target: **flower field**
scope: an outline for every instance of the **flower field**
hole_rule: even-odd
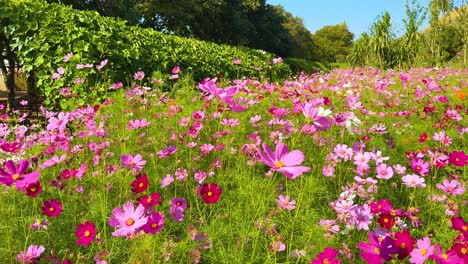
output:
[[[41,108],[43,118],[30,118],[24,113],[3,114],[0,126],[1,165],[0,170],[0,258],[3,263],[332,263],[468,263],[468,220],[467,197],[468,70],[452,68],[438,69],[415,68],[405,72],[367,68],[300,76],[275,83],[261,79],[220,80],[213,78],[197,83],[184,79],[184,69],[175,67],[168,77],[158,78],[141,71],[128,78],[128,84],[114,83],[109,86],[109,97],[99,106],[79,106],[72,112],[55,112]],[[81,96],[72,92],[86,80],[78,77],[61,90],[61,100]],[[71,67],[57,69],[50,81],[58,81]],[[90,67],[106,67],[106,62],[76,68],[73,77]]]

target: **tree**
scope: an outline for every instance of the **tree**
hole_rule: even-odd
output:
[[[370,52],[369,48],[370,42],[370,36],[366,33],[362,33],[361,35],[354,43],[347,58],[347,61],[351,63],[352,67],[354,67],[358,66],[362,67],[366,65],[370,62]]]
[[[444,17],[447,13],[453,9],[453,4],[452,0],[431,0],[429,4],[429,8],[430,18],[429,16],[430,27],[429,34],[424,38],[426,45],[430,52],[430,57],[433,64],[439,65],[441,62],[441,55],[442,51],[441,48],[441,44],[443,41],[442,37],[442,32],[447,23],[446,19],[441,19],[441,17]]]
[[[353,44],[354,33],[350,32],[345,22],[340,24],[325,26],[317,31],[315,33],[312,38],[317,47],[318,59],[324,62],[344,62],[349,54],[351,48]]]
[[[391,17],[388,11],[382,15],[380,19],[373,24],[371,28],[371,33],[370,44],[373,52],[377,58],[378,66],[383,69],[387,68],[392,66],[392,57],[391,42],[393,38],[393,34],[391,31]]]

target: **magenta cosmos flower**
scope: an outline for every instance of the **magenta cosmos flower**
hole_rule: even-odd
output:
[[[9,160],[5,162],[6,171],[0,167],[0,183],[9,186],[13,184],[15,185],[17,189],[21,190],[25,188],[28,184],[34,183],[38,181],[40,174],[39,170],[28,174],[26,174],[29,164],[27,160],[20,160],[17,168],[12,160]]]
[[[109,218],[109,222],[110,226],[119,228],[111,234],[114,236],[126,236],[131,234],[135,232],[139,228],[143,226],[143,225],[147,223],[147,217],[144,216],[145,207],[141,203],[137,207],[135,211],[133,202],[131,202],[124,203],[123,210],[120,208],[115,208],[113,211],[113,216]]]
[[[328,130],[331,126],[331,121],[326,118],[327,117],[321,115],[318,108],[315,107],[313,103],[306,103],[303,107],[302,111],[304,115],[312,120],[314,126],[319,130],[324,130],[322,131]]]
[[[77,229],[75,233],[75,235],[78,239],[77,241],[77,245],[83,245],[83,247],[87,247],[94,239],[96,234],[95,226],[94,223],[88,222],[86,222],[82,224],[79,224]]]
[[[200,197],[201,197],[206,204],[211,204],[216,203],[219,199],[222,193],[222,191],[216,183],[212,183],[208,184],[204,184],[199,190]]]
[[[280,172],[290,179],[294,179],[306,172],[310,171],[311,167],[302,166],[298,166],[304,161],[304,157],[303,153],[299,150],[294,150],[290,152],[285,144],[281,143],[277,144],[274,153],[265,142],[262,144],[264,152],[258,149],[257,151],[260,157],[260,162],[272,168],[272,170]]]
[[[449,162],[457,166],[461,167],[467,164],[468,164],[468,155],[466,155],[464,151],[456,152],[458,151],[454,151],[449,154]]]
[[[43,207],[41,208],[43,213],[48,216],[51,217],[58,217],[62,211],[62,203],[58,202],[55,198],[48,201],[45,201]]]
[[[330,247],[326,247],[322,252],[317,255],[317,259],[315,261],[315,259],[311,261],[311,264],[322,264],[326,263],[331,264],[339,264],[342,262],[338,259],[334,259],[338,256],[339,251],[335,249]]]
[[[155,234],[157,233],[163,228],[164,224],[165,217],[163,213],[157,212],[153,212],[148,218],[148,219],[146,224],[142,226],[142,229],[145,233],[150,234]]]

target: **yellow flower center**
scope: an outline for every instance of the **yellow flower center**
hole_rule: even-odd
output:
[[[467,249],[466,248],[462,248],[461,251],[463,255],[467,254]]]
[[[448,255],[444,253],[440,256],[444,259],[447,260],[448,259]]]
[[[326,258],[323,260],[323,264],[329,264],[329,262],[328,258]]]
[[[211,197],[213,194],[210,190],[207,194],[208,197]]]
[[[151,226],[152,229],[156,229],[158,226],[158,224],[156,223],[152,223]]]
[[[131,165],[129,166],[134,166],[136,164],[132,161],[131,160],[129,164]]]
[[[31,192],[35,192],[37,189],[37,187],[35,186],[31,187],[30,190]]]
[[[374,248],[374,252],[377,254],[380,254],[380,249],[378,248]]]
[[[146,201],[148,203],[150,203],[152,200],[151,196],[150,198],[149,196]]]
[[[405,243],[401,243],[400,246],[400,248],[405,249],[406,248],[406,244]]]
[[[462,226],[462,228],[465,232],[466,231],[468,230],[468,226],[467,225],[463,225],[465,226]]]
[[[135,221],[131,218],[130,218],[126,221],[126,225],[128,226],[132,226],[133,225]]]
[[[13,174],[12,179],[13,177],[14,182],[15,181],[20,178],[20,175],[18,174]]]
[[[420,252],[421,256],[425,256],[427,254],[427,250],[423,248],[423,249],[420,250]]]
[[[284,165],[282,161],[277,161],[275,164],[276,167],[280,168],[284,167]]]
[[[86,237],[90,236],[90,231],[86,230],[84,233],[85,238]]]
[[[389,219],[388,218],[384,218],[383,222],[384,220],[384,223],[388,223],[389,221]]]
[[[138,186],[140,188],[142,188],[144,185],[144,183],[140,182]]]
[[[55,209],[56,208],[50,207],[49,210],[51,212],[53,212]]]

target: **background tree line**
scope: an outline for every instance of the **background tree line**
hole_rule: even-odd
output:
[[[431,0],[428,6],[422,6],[415,0],[406,0],[406,17],[403,22],[405,32],[397,37],[391,21],[391,14],[386,12],[375,21],[368,32],[362,34],[355,42],[348,58],[352,66],[361,66],[372,65],[382,68],[407,68],[417,66],[439,66],[446,63],[461,63],[466,66],[467,60],[468,22],[468,8],[465,0],[461,0],[456,3],[451,0]],[[428,18],[429,25],[421,31],[421,26]]]
[[[59,2],[70,5],[77,9],[98,11],[101,15],[121,18],[128,21],[129,25],[135,25],[152,28],[170,34],[187,37],[192,37],[203,40],[233,45],[239,45],[263,50],[274,53],[282,57],[298,58],[307,60],[325,62],[344,62],[353,43],[354,36],[348,29],[345,23],[324,27],[313,34],[305,27],[302,19],[294,16],[279,5],[275,6],[267,4],[265,0],[47,0],[51,2]]]

